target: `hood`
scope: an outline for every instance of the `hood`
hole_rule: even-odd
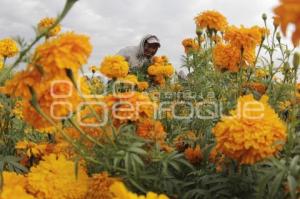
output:
[[[158,38],[157,37],[157,36],[150,34],[148,34],[144,36],[141,40],[139,46],[138,57],[144,57],[144,47],[146,40],[147,40],[152,37]]]

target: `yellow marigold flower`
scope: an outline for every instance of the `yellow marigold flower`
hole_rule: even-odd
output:
[[[283,147],[283,143],[286,139],[286,125],[280,119],[278,116],[268,103],[268,97],[264,95],[259,101],[256,101],[252,95],[247,95],[239,98],[237,108],[231,112],[231,117],[223,117],[219,123],[214,127],[212,131],[217,141],[216,150],[229,157],[238,161],[242,164],[253,164],[266,158],[276,154]]]
[[[239,63],[241,59],[241,51],[237,48],[236,47],[229,44],[224,44],[220,43],[216,45],[213,50],[213,61],[216,68],[222,71],[226,71],[235,72],[239,71]]]
[[[42,67],[45,72],[51,74],[56,74],[58,70],[67,68],[73,70],[73,73],[76,73],[80,67],[86,63],[89,56],[92,50],[92,46],[87,36],[83,35],[76,34],[72,32],[68,32],[60,35],[47,41],[36,48],[33,62],[37,67]]]
[[[45,154],[45,151],[47,147],[47,144],[39,144],[32,142],[28,141],[24,140],[26,141],[20,141],[16,144],[15,148],[19,150],[25,150],[28,157],[34,156],[35,157],[40,157]]]
[[[173,66],[170,64],[163,65],[157,64],[155,64],[148,67],[148,74],[154,76],[160,76],[169,77],[173,75],[175,71]]]
[[[280,110],[283,111],[285,110],[292,105],[291,101],[285,100],[287,101],[280,102],[279,105]]]
[[[251,28],[255,28],[260,32],[261,38],[265,38],[266,36],[270,35],[270,30],[264,27],[254,26]]]
[[[259,78],[264,78],[268,75],[268,71],[267,70],[262,68],[259,68],[255,70],[255,76]]]
[[[166,133],[164,130],[164,128],[160,121],[156,121],[151,119],[147,119],[140,121],[137,125],[137,135],[141,137],[158,143],[163,144],[166,137]]]
[[[300,5],[299,0],[281,0],[281,4],[274,9],[274,13],[279,17],[280,25],[281,23],[281,28],[282,32],[286,35],[286,31],[288,26],[290,23],[295,25],[295,31],[293,32],[292,39],[294,46],[298,46],[299,45],[300,37],[300,24],[299,20],[300,16]]]
[[[47,17],[43,19],[38,23],[38,29],[39,33],[43,33],[44,31],[55,23],[56,19],[55,18],[51,18]],[[54,36],[58,35],[61,30],[61,25],[60,24],[56,25],[53,29],[51,29],[47,35],[48,37],[53,36]]]
[[[48,156],[44,156],[44,160],[40,161],[39,165],[31,168],[31,171],[28,175],[28,185],[27,190],[40,198],[49,199],[81,199],[86,195],[88,187],[88,177],[84,169],[80,165],[76,177],[75,168],[75,163],[66,159],[63,155],[57,156],[53,154]]]
[[[14,108],[13,108],[12,112],[17,118],[22,119],[23,119],[23,114],[22,105],[22,101],[17,101],[15,104]]]
[[[129,65],[128,63],[123,56],[116,55],[114,56],[109,56],[105,57],[101,64],[100,68],[100,72],[106,76],[110,78],[115,78],[126,77],[128,73],[129,69]]]
[[[143,91],[147,89],[148,89],[149,85],[148,82],[138,82],[137,86],[139,91]]]
[[[216,11],[209,10],[199,14],[198,16],[194,18],[195,21],[197,26],[204,29],[205,28],[218,30],[216,31],[224,31],[228,24],[226,17],[224,16],[220,13]]]
[[[89,177],[89,182],[88,191],[85,197],[83,198],[88,199],[113,199],[113,196],[111,192],[110,193],[110,188],[112,185],[113,184],[118,181],[117,179],[110,177],[109,176],[107,172],[102,172],[104,173],[94,174],[90,179]]]
[[[13,39],[9,38],[5,38],[5,39],[0,40],[0,55],[2,55],[4,57],[12,57],[16,55],[19,51],[19,48],[17,44]]]
[[[197,164],[201,161],[203,157],[202,156],[202,152],[199,145],[198,145],[194,148],[190,147],[186,149],[185,148],[184,154],[186,159],[192,164]]]
[[[19,175],[13,172],[3,172],[3,180],[4,184],[3,185],[3,189],[1,193],[0,194],[0,198],[3,199],[34,199],[35,197],[26,192],[25,188],[26,184],[27,184],[26,179],[23,175]]]
[[[252,50],[254,49],[255,51],[256,46],[260,44],[261,43],[262,35],[260,29],[256,28],[258,27],[246,28],[242,26],[240,28],[233,26],[231,26],[227,28],[224,36],[225,41],[227,41],[241,50],[242,49],[244,50],[242,51]]]
[[[123,83],[123,82],[126,83],[131,83],[135,85],[139,84],[138,83],[138,81],[137,76],[133,75],[134,74],[130,74],[125,77],[123,78],[118,78],[119,81]]]
[[[4,66],[4,59],[2,55],[0,55],[0,71]]]
[[[170,199],[165,195],[161,194],[159,195],[155,193],[151,192],[148,192],[146,196],[138,196],[138,195],[127,190],[125,186],[122,182],[115,182],[110,188],[110,190],[114,196],[113,199]]]
[[[183,48],[184,46],[185,52],[186,54],[192,51],[195,51],[199,50],[200,46],[199,45],[195,40],[191,38],[186,38],[188,39],[184,39],[182,42]]]

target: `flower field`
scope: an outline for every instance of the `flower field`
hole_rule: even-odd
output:
[[[0,38],[0,199],[211,199],[263,199],[300,199],[300,85],[298,76],[300,61],[300,0],[281,0],[273,11],[274,17],[263,14],[260,25],[254,24],[250,27],[232,25],[222,13],[212,10],[201,12],[191,21],[196,27],[194,38],[182,38],[182,68],[187,72],[186,76],[177,71],[166,55],[158,55],[152,58],[151,63],[139,68],[131,68],[125,57],[118,55],[108,55],[100,60],[98,65],[89,65],[89,57],[93,50],[89,36],[72,31],[62,32],[61,22],[68,14],[77,0],[66,0],[65,6],[57,18],[43,18],[36,25],[36,34],[31,42],[20,39]],[[289,25],[295,26],[290,39],[285,35]],[[91,75],[84,74],[83,67],[88,67]],[[290,40],[293,45],[284,44],[283,38]],[[99,74],[109,80],[104,81]]]

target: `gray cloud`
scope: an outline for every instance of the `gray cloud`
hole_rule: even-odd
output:
[[[180,0],[112,0],[108,1],[102,0],[79,0],[74,7],[62,23],[64,30],[73,30],[80,33],[84,33],[89,35],[94,46],[94,50],[89,61],[89,65],[98,65],[105,55],[114,54],[121,48],[130,45],[138,44],[139,40],[144,34],[149,33],[156,34],[161,40],[162,46],[158,53],[169,56],[172,63],[178,68],[182,65],[180,60],[183,53],[183,48],[180,42],[187,37],[194,37],[195,27],[193,19],[197,14],[205,10],[211,9],[218,10],[226,16],[231,24],[238,25],[243,24],[247,26],[251,26],[257,24],[262,25],[261,14],[266,12],[271,19],[272,13],[272,8],[277,4],[278,0],[238,0],[190,0],[188,1]],[[1,0],[0,16],[0,28],[1,26],[0,38],[10,36],[20,35],[28,39],[34,38],[34,32],[32,28],[42,18],[46,16],[55,17],[63,7],[65,1],[59,0]]]

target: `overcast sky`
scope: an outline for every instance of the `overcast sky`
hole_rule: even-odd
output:
[[[94,49],[89,61],[89,65],[99,65],[102,59],[106,55],[115,54],[120,49],[125,46],[138,44],[141,37],[147,33],[151,33],[156,35],[160,38],[162,46],[157,53],[163,55],[167,55],[175,66],[179,68],[181,64],[181,57],[183,53],[183,48],[180,42],[187,37],[194,37],[195,27],[193,19],[200,12],[211,9],[217,10],[222,13],[227,17],[230,24],[250,26],[255,25],[263,25],[261,18],[261,13],[267,13],[269,18],[273,18],[272,9],[278,4],[279,0],[173,0],[79,0],[62,23],[63,31],[69,30],[73,30],[79,33],[84,33],[90,36]],[[32,27],[36,25],[41,18],[46,17],[55,17],[62,10],[65,0],[0,0],[1,4],[0,11],[0,38],[20,35],[28,39],[34,38],[34,32]]]

